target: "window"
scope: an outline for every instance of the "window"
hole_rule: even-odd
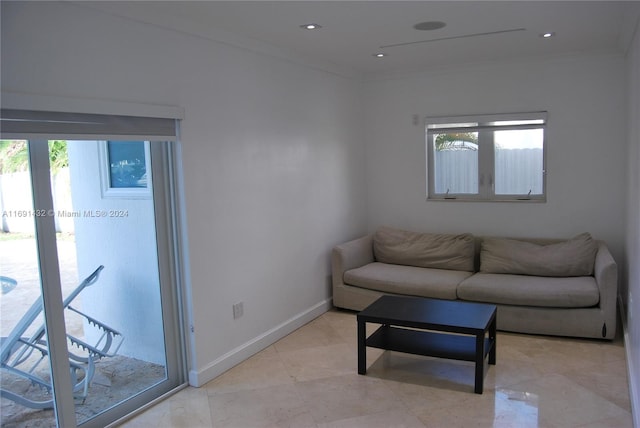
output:
[[[546,187],[545,144],[546,112],[531,113],[435,118],[426,118],[427,177],[428,199],[437,200],[494,201],[544,201]]]
[[[110,170],[110,186],[113,188],[147,188],[145,145],[143,141],[108,141],[107,145]]]
[[[150,170],[149,159],[149,143],[145,141],[99,141],[102,190],[103,198],[151,198],[149,175]]]

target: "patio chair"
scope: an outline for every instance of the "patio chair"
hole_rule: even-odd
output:
[[[17,286],[17,282],[15,279],[8,277],[4,276],[0,276],[1,293],[6,294],[12,290]]]
[[[45,393],[45,399],[28,397],[7,389],[2,385],[0,395],[24,406],[36,409],[53,408],[53,399],[51,395],[52,384],[48,376],[50,370],[43,370],[41,363],[47,359],[49,354],[44,325],[39,326],[30,337],[24,337],[25,333],[38,318],[43,309],[42,297],[39,297],[16,325],[8,337],[2,339],[0,350],[1,369],[24,379],[41,388]],[[124,339],[122,334],[99,321],[72,307],[71,304],[84,288],[96,283],[104,266],[100,265],[97,269],[81,282],[63,302],[64,309],[80,315],[84,320],[84,329],[96,329],[98,338],[93,345],[68,334],[69,365],[74,397],[84,402],[88,394],[88,389],[95,372],[95,362],[101,358],[115,356]]]

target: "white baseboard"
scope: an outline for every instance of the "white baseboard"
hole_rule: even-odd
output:
[[[296,315],[288,320],[228,352],[199,370],[189,370],[189,385],[196,387],[200,387],[253,355],[267,347],[331,309],[333,299],[329,298]]]
[[[639,385],[635,384],[635,379],[638,379],[636,371],[639,368],[634,366],[631,351],[629,346],[629,338],[627,326],[627,320],[625,311],[621,296],[618,296],[618,304],[622,321],[623,334],[625,347],[628,377],[630,399],[633,423],[633,427],[640,428],[640,394]]]

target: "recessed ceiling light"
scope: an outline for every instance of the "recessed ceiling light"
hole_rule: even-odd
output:
[[[308,23],[310,24],[306,24],[300,25],[300,29],[301,28],[308,30],[313,30],[317,29],[322,28],[320,25],[313,23]]]
[[[555,36],[555,32],[547,32],[540,34],[540,37],[545,38],[550,38],[554,36]]]
[[[419,23],[418,23],[413,26],[414,29],[422,31],[430,31],[440,29],[446,26],[446,23],[439,21],[427,21]]]
[[[377,58],[382,58],[388,56],[388,54],[380,52],[381,53],[376,53],[372,55]]]

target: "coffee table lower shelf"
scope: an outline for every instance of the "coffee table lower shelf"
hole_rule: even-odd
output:
[[[366,339],[366,346],[387,350],[420,355],[458,360],[475,362],[477,358],[476,351],[476,340],[475,336],[456,335],[406,329],[383,325]],[[490,352],[495,342],[485,337],[483,361]]]
[[[394,327],[384,324],[365,340],[363,349],[359,351],[358,374],[366,374],[366,366],[364,346],[405,353],[473,362],[475,363],[475,379],[474,392],[483,394],[484,360],[489,356],[489,364],[495,364],[495,335],[487,337],[482,336],[460,335]]]

